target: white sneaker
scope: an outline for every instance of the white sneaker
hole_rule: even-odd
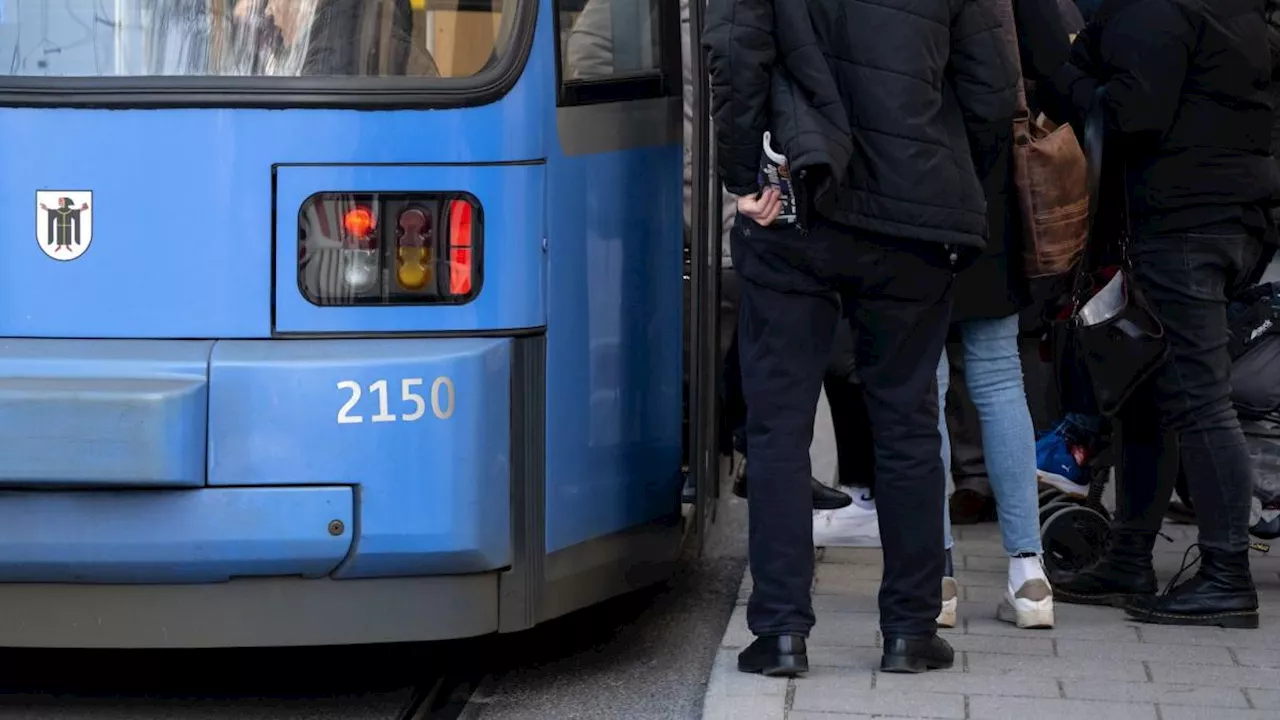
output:
[[[997,619],[1011,623],[1022,629],[1052,629],[1055,623],[1052,590],[1039,557],[1011,558],[1009,576],[1005,594],[997,609]]]
[[[813,537],[815,547],[881,547],[878,520],[874,500],[867,498],[864,492],[854,494],[854,502],[850,505],[837,510],[815,512],[813,522]]]
[[[958,603],[958,584],[953,577],[944,577],[942,581],[942,608],[936,622],[937,626],[941,628],[953,628],[957,625]]]

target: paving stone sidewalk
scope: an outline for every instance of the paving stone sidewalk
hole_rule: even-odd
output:
[[[1007,568],[995,524],[959,528],[955,559],[961,589],[960,626],[943,632],[957,652],[955,669],[916,676],[879,673],[880,643],[875,599],[882,565],[879,549],[819,549],[814,596],[818,622],[809,640],[810,674],[791,681],[737,673],[736,653],[752,639],[744,615],[751,577],[746,577],[711,674],[704,705],[704,720],[848,720],[852,718],[994,720],[1031,717],[1035,720],[1274,720],[1280,717],[1280,543],[1266,556],[1250,553],[1262,604],[1262,628],[1253,631],[1149,626],[1126,621],[1121,610],[1057,604],[1055,630],[1023,631],[994,619]],[[1165,530],[1175,541],[1157,543],[1156,569],[1163,583],[1176,572],[1195,529],[1171,524]]]

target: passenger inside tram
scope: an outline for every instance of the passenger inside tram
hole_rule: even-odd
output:
[[[371,3],[358,0],[305,0],[298,2],[283,0],[237,0],[235,7],[234,54],[238,59],[247,58],[255,71],[251,74],[352,76],[375,75],[438,77],[440,72],[431,54],[413,41],[414,15],[410,0],[383,0]]]

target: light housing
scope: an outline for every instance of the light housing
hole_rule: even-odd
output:
[[[468,303],[479,294],[482,278],[483,211],[476,197],[464,192],[378,193],[349,193],[321,192],[306,199],[299,210],[298,249],[298,283],[301,294],[318,306],[367,305],[455,305]]]

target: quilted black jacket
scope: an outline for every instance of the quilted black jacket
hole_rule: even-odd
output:
[[[1269,93],[1273,65],[1267,37],[1263,0],[1103,0],[1089,25],[1076,38],[1070,59],[1051,81],[1058,100],[1045,103],[1051,115],[1080,127],[1100,97],[1108,135],[1105,167],[1123,169],[1131,228],[1136,235],[1173,234],[1190,231],[1213,234],[1226,226],[1263,225],[1264,213],[1280,201],[1280,178],[1272,152],[1273,99]],[[1107,193],[1105,177],[1098,216],[1114,216],[1112,206],[1123,195]]]
[[[839,223],[896,237],[983,247],[987,229],[984,195],[971,158],[967,131],[1012,122],[1016,76],[1010,49],[1001,36],[993,0],[710,0],[704,43],[709,52],[719,165],[726,188],[737,196],[756,192],[762,133],[770,129],[790,163],[804,205]]]

